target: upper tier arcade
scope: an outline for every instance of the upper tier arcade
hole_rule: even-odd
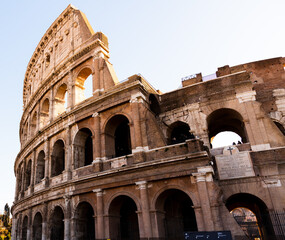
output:
[[[48,29],[37,46],[29,62],[25,75],[23,91],[23,104],[24,110],[20,126],[20,136],[22,144],[40,130],[65,111],[70,111],[77,104],[86,99],[84,92],[85,88],[85,81],[90,75],[92,78],[92,91],[93,95],[99,95],[104,91],[118,83],[113,67],[108,60],[109,58],[108,39],[103,33],[99,32],[95,33],[84,14],[70,4],[60,15]]]

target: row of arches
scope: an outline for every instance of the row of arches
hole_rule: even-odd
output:
[[[92,69],[88,67],[85,67],[78,73],[72,86],[69,86],[69,82],[66,80],[60,85],[59,85],[53,89],[54,93],[46,94],[44,98],[39,102],[39,106],[31,113],[29,118],[25,122],[22,129],[21,134],[21,140],[26,141],[30,137],[34,135],[56,117],[65,112],[68,106],[75,105],[92,96],[93,94],[93,82],[92,84],[93,73]],[[74,98],[70,97],[74,95]]]
[[[156,200],[157,223],[159,235],[163,238],[170,239],[184,239],[184,232],[189,231],[197,231],[198,229],[192,200],[185,192],[175,189],[168,189],[161,194]],[[108,238],[120,240],[140,240],[142,224],[139,216],[140,207],[132,197],[125,195],[119,195],[112,200],[107,213],[108,223],[107,229],[109,229]],[[30,240],[39,240],[43,239],[43,234],[46,234],[45,239],[56,240],[63,240],[66,231],[64,223],[70,214],[65,211],[59,204],[53,208],[48,219],[39,212],[35,214],[29,226],[29,217],[25,215],[22,222],[18,220],[16,232],[16,239],[26,240],[28,235],[28,230],[30,226],[31,232]],[[99,231],[96,221],[96,211],[92,205],[87,201],[82,201],[77,206],[71,218],[74,219],[71,228],[73,229],[71,233],[72,239],[83,240],[96,240],[96,231]],[[43,231],[43,222],[47,223],[48,232]]]
[[[60,205],[55,205],[48,216],[43,215],[39,210],[30,221],[28,215],[24,215],[23,219],[18,219],[16,231],[16,239],[26,240],[29,236],[32,240],[50,239],[51,240],[63,240],[67,229],[64,224],[69,218],[72,219],[70,228],[71,230],[71,238],[78,240],[95,240],[99,231],[107,234],[106,238],[121,240],[137,240],[141,239],[143,226],[141,216],[141,207],[130,195],[125,194],[114,197],[111,201],[105,214],[106,221],[105,222],[107,231],[100,229],[97,221],[96,210],[90,202],[85,200],[80,202],[72,213],[68,212]],[[198,231],[198,223],[192,200],[184,191],[172,188],[162,192],[157,198],[155,204],[155,208],[152,212],[153,229],[161,239],[170,239],[183,240],[185,232],[193,232]],[[244,232],[248,239],[260,239],[264,240],[275,239],[275,235],[269,211],[264,202],[256,196],[246,193],[238,193],[229,197],[226,202],[226,206],[228,210]],[[32,235],[28,236],[28,228]]]

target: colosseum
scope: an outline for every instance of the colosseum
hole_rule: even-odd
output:
[[[16,178],[15,198],[12,209],[13,217],[12,239],[17,240],[107,240],[151,240],[214,239],[235,240],[248,239],[271,240],[284,239],[285,227],[285,128],[285,58],[281,57],[233,66],[219,67],[214,75],[204,76],[200,73],[182,79],[182,87],[165,94],[156,89],[139,74],[134,75],[123,81],[118,81],[112,65],[109,61],[108,38],[101,32],[94,32],[84,14],[70,4],[52,24],[41,39],[30,60],[24,77],[23,94],[23,112],[20,124],[20,136],[21,148],[15,161],[14,170]],[[211,142],[217,134],[227,131],[237,133],[241,141],[222,147],[214,147]],[[88,81],[92,90],[88,96]]]

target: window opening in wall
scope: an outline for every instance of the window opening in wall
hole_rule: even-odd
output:
[[[67,93],[67,86],[66,84],[62,84],[58,89],[55,97],[54,106],[54,116],[57,116],[61,114],[66,111],[66,108],[68,104]]]
[[[25,184],[26,182],[25,186],[25,190],[27,190],[31,183],[31,176],[32,162],[30,159],[27,165],[26,171],[25,174],[26,172],[25,180]]]
[[[139,240],[140,238],[139,233],[139,229],[136,203],[130,197],[126,196],[118,196],[111,202],[109,210],[110,226],[109,224],[110,230],[110,239],[127,240]]]
[[[22,224],[22,236],[21,240],[27,240],[27,234],[28,222],[28,218],[29,217],[25,216]]]
[[[92,81],[92,74],[90,74],[86,79],[84,82],[84,95],[85,99],[89,98],[93,96]]]
[[[83,101],[88,98],[92,97],[93,95],[93,89],[92,70],[89,68],[85,68],[81,70],[78,75],[75,82],[75,104],[77,104]]]
[[[231,145],[235,145],[242,144],[242,142],[241,137],[237,134],[233,132],[229,131],[224,131],[219,133],[215,136],[211,138],[211,144],[212,148],[217,148],[226,146]]]
[[[167,239],[175,239],[180,240],[184,239],[184,233],[187,232],[198,231],[195,213],[193,207],[193,203],[187,194],[180,190],[176,189],[169,189],[161,193],[156,202],[156,210],[160,213],[157,217],[158,224],[161,226],[160,230],[160,236],[164,236],[166,240]]]
[[[36,176],[36,184],[40,183],[43,178],[44,178],[45,168],[45,155],[44,151],[41,151],[38,155],[37,161]]]
[[[106,156],[110,158],[111,157],[118,157],[130,154],[132,153],[129,122],[127,118],[125,116],[121,115],[116,115],[108,121],[108,122],[105,129],[105,143],[108,148],[106,148]]]
[[[255,196],[250,194],[244,193],[239,193],[233,195],[228,198],[226,202],[226,206],[234,218],[240,226],[244,231],[247,236],[251,236],[247,239],[254,240],[258,239],[262,240],[273,239],[278,239],[274,232],[274,228],[279,226],[273,226],[272,222],[277,222],[281,219],[276,219],[276,216],[268,209],[266,205],[262,200]]]
[[[52,216],[51,215],[50,232],[51,240],[64,240],[64,214],[61,208],[62,207],[56,206],[54,210]]]
[[[42,127],[46,126],[49,122],[49,110],[50,108],[49,99],[45,99],[42,105],[42,107],[40,115],[40,123],[41,127]]]
[[[62,140],[58,140],[54,145],[52,154],[51,159],[51,177],[56,176],[60,174],[64,171],[65,167],[65,155],[64,144]]]
[[[74,167],[77,168],[85,166],[92,164],[93,160],[93,150],[92,133],[89,129],[85,128],[79,130],[79,131],[76,135],[74,141],[74,147],[73,145],[74,151]]]
[[[169,143],[172,144],[176,144],[185,142],[188,139],[195,139],[195,136],[190,132],[190,128],[189,125],[183,122],[179,121],[177,121],[169,126],[168,132],[169,138]]]
[[[76,225],[76,231],[77,239],[95,240],[95,229],[94,216],[94,212],[92,207],[89,203],[85,202],[83,202],[79,204],[76,210],[76,219],[75,217]]]
[[[33,240],[41,240],[42,238],[42,216],[39,212],[35,215],[33,223]]]
[[[255,214],[247,208],[240,207],[234,209],[230,212],[236,221],[240,226],[243,231],[248,238],[249,239],[257,240],[261,240],[260,229],[259,230],[257,219]]]
[[[207,117],[208,129],[209,139],[210,143],[215,144],[212,147],[231,145],[236,144],[247,143],[247,135],[242,116],[235,110],[226,108],[216,110]],[[219,145],[215,143],[219,138],[223,139]],[[221,132],[221,136],[217,135]],[[232,134],[235,133],[236,135]]]

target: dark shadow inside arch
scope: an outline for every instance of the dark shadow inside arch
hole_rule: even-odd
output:
[[[36,169],[36,184],[40,183],[43,178],[44,178],[45,170],[45,155],[44,151],[41,151],[38,155]]]
[[[22,224],[22,236],[21,240],[27,240],[27,232],[28,222],[28,218],[29,217],[25,216]]]
[[[255,214],[257,221],[258,226],[260,230],[261,239],[264,240],[275,240],[277,239],[274,233],[269,211],[266,205],[262,200],[255,196],[250,194],[244,193],[240,193],[232,196],[226,201],[226,206],[231,213],[233,209],[240,208],[244,208],[248,209]]]
[[[78,131],[74,140],[74,168],[78,168],[92,164],[93,160],[93,150],[92,133],[89,129],[85,128],[82,129]]]
[[[134,201],[130,197],[126,196],[118,196],[111,202],[109,210],[109,219],[110,237],[111,239],[124,240],[139,240],[139,231],[137,211],[137,207]]]
[[[113,157],[118,157],[130,154],[132,153],[129,122],[128,120],[125,116],[121,115],[116,115],[109,120],[106,126],[105,132],[106,142],[105,140],[106,150],[106,156],[110,158]]]
[[[95,240],[95,229],[94,216],[94,212],[92,207],[89,203],[85,202],[81,202],[78,206],[76,210],[76,239],[79,240]]]
[[[195,139],[195,136],[190,132],[190,128],[188,124],[180,121],[177,121],[170,125],[168,131],[168,140],[169,144],[176,144],[185,142],[188,139]]]
[[[195,213],[193,207],[193,203],[187,194],[180,190],[174,189],[170,189],[163,192],[158,198],[156,202],[156,210],[158,225],[159,236],[163,239],[174,240],[180,240],[184,239],[184,232],[198,231],[197,226]]]
[[[25,190],[27,190],[31,183],[31,178],[32,164],[32,160],[29,160],[27,166],[25,174]]]
[[[64,171],[65,167],[65,153],[64,144],[62,140],[58,140],[54,145],[53,150],[51,157],[51,177],[59,175]]]
[[[33,223],[33,240],[41,240],[42,238],[42,216],[39,212],[35,215]]]
[[[51,216],[50,223],[50,240],[64,240],[64,214],[61,208],[62,207],[56,206]]]
[[[150,110],[155,114],[155,116],[159,115],[161,111],[159,103],[157,98],[154,94],[150,94],[149,97]]]
[[[229,131],[229,132],[233,132],[237,134],[241,137],[241,142],[247,144],[248,140],[243,120],[242,116],[236,111],[231,109],[226,108],[222,108],[215,111],[210,114],[207,118],[208,129],[209,135],[209,141],[215,137],[218,133]],[[228,145],[230,144],[226,144],[224,145]]]

